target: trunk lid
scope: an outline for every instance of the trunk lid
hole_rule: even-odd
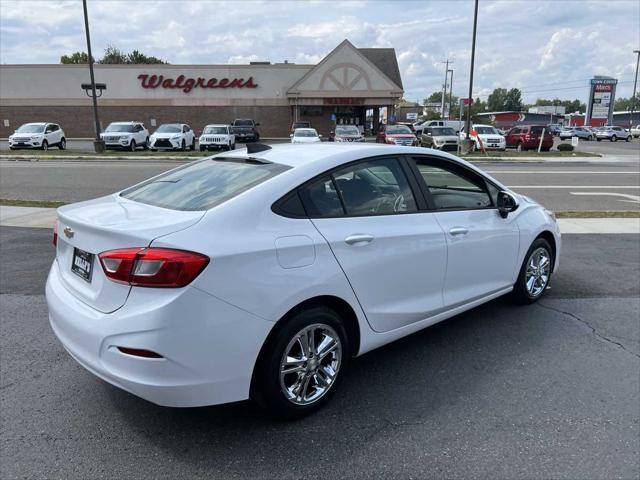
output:
[[[136,247],[147,247],[155,238],[187,228],[198,222],[206,212],[202,211],[187,211],[173,210],[128,200],[117,195],[113,195],[58,208],[58,239],[56,251],[56,257],[64,286],[83,302],[99,311],[107,313],[114,311],[123,306],[130,292],[130,286],[113,282],[106,277],[97,254],[109,250]],[[74,262],[76,270],[80,269],[81,273],[88,269],[90,273],[87,280],[71,269]]]

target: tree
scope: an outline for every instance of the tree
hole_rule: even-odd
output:
[[[60,64],[89,64],[88,58],[88,54],[85,52],[75,52],[69,55],[62,55],[60,58]]]
[[[423,100],[423,104],[432,103],[441,103],[442,99],[442,95],[443,93],[441,89],[440,91],[436,91],[434,92],[429,96]]]
[[[495,88],[489,96],[487,100],[487,104],[489,111],[503,111],[507,108],[505,108],[507,94],[507,90],[503,88]]]
[[[106,64],[166,64],[169,63],[154,56],[148,56],[135,49],[130,53],[124,52],[113,46],[108,46],[105,50],[102,58],[94,61],[95,63]],[[84,52],[76,52],[70,55],[65,55],[61,56],[60,63],[65,64],[88,64],[88,55]]]
[[[508,111],[516,111],[521,112],[524,106],[523,106],[521,91],[516,88],[512,88],[507,92],[505,100],[504,109]]]
[[[586,104],[582,103],[579,99],[571,100],[561,100],[558,98],[552,99],[542,99],[538,98],[533,106],[564,106],[566,113],[583,112],[583,114],[586,110]]]
[[[640,110],[640,93],[638,93],[635,98],[635,104],[633,101],[633,97],[626,98],[622,97],[615,100],[614,107],[614,111],[631,111],[632,109],[636,112]]]

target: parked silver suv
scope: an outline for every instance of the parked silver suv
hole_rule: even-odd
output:
[[[630,143],[632,137],[631,133],[627,131],[621,127],[617,126],[608,126],[598,130],[596,135],[597,141],[605,140],[609,140],[613,142],[617,141],[619,139],[623,139]]]

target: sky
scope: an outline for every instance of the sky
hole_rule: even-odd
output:
[[[454,95],[466,96],[468,89],[474,4],[472,0],[279,1],[139,0],[133,1],[88,0],[93,55],[98,58],[109,44],[127,52],[135,49],[161,58],[173,64],[211,64],[244,63],[256,60],[276,62],[317,63],[346,37],[357,47],[393,47],[396,51],[407,100],[420,101],[433,92],[442,88],[446,58],[453,60]],[[534,102],[536,98],[587,99],[589,79],[594,75],[607,75],[619,79],[617,97],[631,97],[637,58],[633,51],[640,49],[640,0],[479,0],[479,6],[473,96],[485,99],[495,87],[520,88],[526,102]],[[63,1],[0,0],[0,63],[58,63],[61,55],[86,49],[81,0]]]

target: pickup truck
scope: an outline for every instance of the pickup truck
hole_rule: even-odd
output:
[[[235,139],[238,141],[251,142],[255,142],[259,141],[260,137],[259,133],[256,127],[260,125],[251,119],[235,119],[232,124],[232,130],[235,135]]]

